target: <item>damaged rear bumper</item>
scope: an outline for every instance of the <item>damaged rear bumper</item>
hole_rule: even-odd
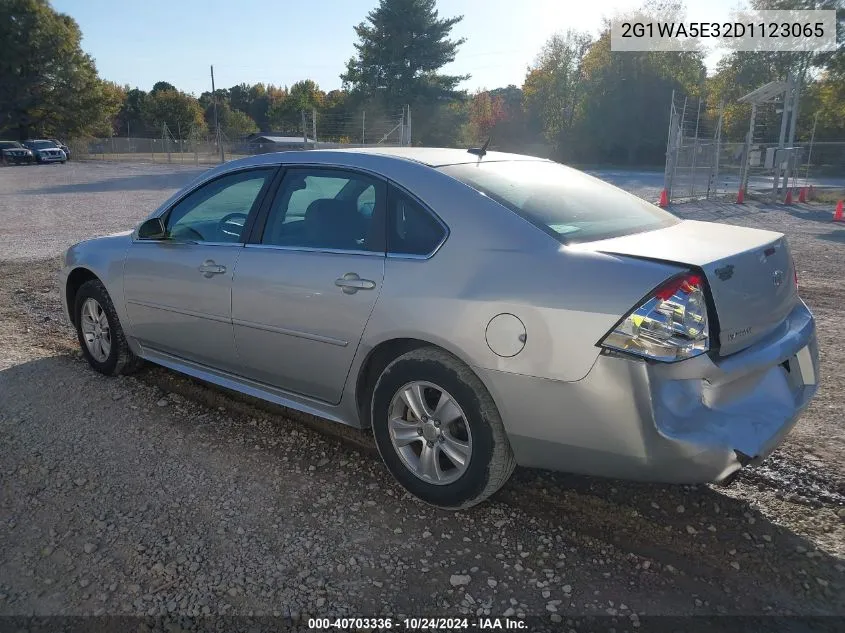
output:
[[[602,354],[586,378],[569,383],[488,370],[478,370],[500,409],[517,462],[525,466],[603,476],[674,483],[729,482],[741,468],[759,463],[783,441],[818,389],[818,350],[813,316],[804,304],[800,302],[776,331],[747,349],[724,358],[704,355],[674,364],[650,363]]]

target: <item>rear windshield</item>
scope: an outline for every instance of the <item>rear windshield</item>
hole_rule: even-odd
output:
[[[639,198],[603,181],[560,164],[547,161],[518,161],[480,162],[445,166],[438,169],[502,204],[563,243],[575,243],[591,241],[662,228],[679,222],[675,216]]]

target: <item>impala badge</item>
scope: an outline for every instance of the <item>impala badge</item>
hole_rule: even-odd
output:
[[[723,267],[715,269],[716,274],[720,280],[728,280],[733,276],[734,266],[730,264]]]
[[[783,283],[784,279],[784,272],[781,270],[775,270],[772,275],[773,283],[775,287],[779,287]]]

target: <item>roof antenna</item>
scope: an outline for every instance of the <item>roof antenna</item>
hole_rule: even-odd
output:
[[[466,151],[471,154],[477,155],[481,160],[487,152],[487,149],[490,143],[491,137],[488,136],[488,138],[483,145],[479,148],[471,148]]]

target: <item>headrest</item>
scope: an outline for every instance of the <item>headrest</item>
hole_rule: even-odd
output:
[[[312,202],[308,207],[304,216],[306,238],[310,246],[324,248],[351,249],[361,248],[357,241],[363,237],[364,225],[362,216],[358,212],[354,201],[350,201],[331,199],[319,199]]]

